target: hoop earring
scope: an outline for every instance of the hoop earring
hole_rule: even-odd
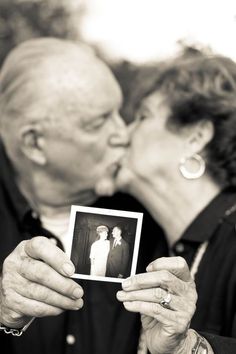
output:
[[[204,160],[200,155],[196,154],[192,155],[194,156],[182,158],[180,161],[179,168],[180,172],[184,178],[188,179],[189,180],[193,179],[197,179],[201,177],[204,173],[206,168],[206,165]],[[192,172],[188,171],[186,167],[186,163],[191,160],[193,160],[197,162],[199,166],[198,170],[196,172]]]

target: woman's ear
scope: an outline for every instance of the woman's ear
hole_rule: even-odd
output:
[[[188,148],[190,155],[195,154],[199,154],[205,147],[213,138],[215,132],[213,123],[209,120],[204,120],[195,125],[194,126],[191,130],[191,132],[188,137],[187,142]]]
[[[43,135],[40,125],[36,124],[29,124],[21,128],[20,131],[21,150],[26,157],[30,160],[37,164],[41,165],[45,165],[46,161],[46,157],[44,149],[45,142],[45,138]]]

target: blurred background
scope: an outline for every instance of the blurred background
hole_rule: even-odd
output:
[[[42,36],[53,36],[86,42],[93,46],[98,55],[109,64],[120,82],[126,99],[130,97],[130,91],[135,84],[133,80],[140,68],[147,67],[157,61],[164,61],[183,49],[196,51],[200,50],[211,51],[228,56],[236,61],[236,5],[235,0],[180,0],[176,1],[167,0],[163,1],[159,0],[0,0],[0,66],[11,48],[21,42],[30,38]],[[123,112],[127,120],[129,120],[129,110],[127,107]]]

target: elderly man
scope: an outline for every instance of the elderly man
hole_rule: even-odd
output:
[[[138,315],[129,314],[116,299],[118,284],[94,283],[89,281],[78,284],[70,278],[74,271],[74,266],[64,253],[50,239],[54,239],[63,250],[70,208],[73,203],[134,210],[133,201],[122,203],[123,196],[114,198],[112,204],[105,199],[98,204],[94,190],[99,190],[110,185],[117,168],[117,164],[129,142],[126,126],[118,114],[122,99],[120,89],[109,69],[89,50],[83,46],[56,39],[35,39],[22,44],[12,51],[3,66],[0,77],[0,131],[1,135],[0,156],[1,165],[0,186],[0,230],[1,240],[0,249],[1,265],[0,322],[2,328],[9,327],[19,332],[34,316],[45,318],[35,320],[30,327],[19,339],[1,332],[1,349],[5,346],[7,354],[96,353],[129,353],[136,350],[138,338],[138,332],[130,339],[129,332],[138,327]],[[83,305],[81,284],[86,294],[83,310],[77,312]],[[148,261],[154,256],[149,255]],[[33,237],[41,235],[46,237]]]
[[[112,232],[113,242],[111,242],[111,246],[107,261],[107,269],[106,276],[122,278],[127,277],[128,273],[129,253],[129,245],[127,241],[123,239],[122,234],[122,230],[120,226],[114,226]]]

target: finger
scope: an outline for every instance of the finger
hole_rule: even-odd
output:
[[[59,293],[39,284],[31,282],[25,279],[24,278],[22,282],[15,287],[15,292],[27,299],[35,300],[52,306],[66,310],[77,310],[81,308],[83,303],[82,299],[80,298],[74,300],[65,296],[64,296]]]
[[[10,297],[9,295],[5,303],[5,308],[8,307],[10,311],[9,310],[9,314],[11,314],[13,310],[15,313],[15,317],[16,317],[18,313],[18,318],[19,316],[36,317],[55,316],[60,314],[64,311],[61,308],[47,304],[41,302],[36,300],[31,299],[27,299],[15,292],[13,290]],[[6,319],[6,314],[5,317]]]
[[[150,288],[152,289],[147,289],[128,292],[122,291],[117,292],[117,298],[118,300],[123,302],[132,301],[155,302],[160,304],[161,301],[165,299],[168,293],[164,290],[160,288]],[[175,310],[180,309],[183,303],[179,297],[174,295],[171,295],[170,310]]]
[[[39,236],[33,238],[25,243],[24,250],[26,254],[30,257],[35,259],[44,261],[45,263],[49,265],[62,275],[70,276],[74,274],[75,269],[73,264],[65,253],[55,245],[48,239],[45,237]]]
[[[183,311],[181,312],[170,311],[164,308],[160,304],[154,303],[136,301],[134,302],[124,302],[124,306],[128,311],[133,312],[137,312],[155,319],[164,325],[169,327],[170,330],[172,328],[174,334],[180,333],[184,333],[188,327],[191,320],[192,314]]]
[[[19,274],[24,278],[35,283],[38,283],[65,296],[75,299],[81,298],[83,295],[83,290],[74,280],[65,277],[61,275],[48,265],[40,261],[30,258],[26,257],[22,262],[20,267]],[[21,282],[21,279],[18,280]]]
[[[126,279],[122,282],[122,286],[123,290],[128,291],[153,288],[159,287],[170,292],[171,293],[179,295],[186,294],[187,291],[189,291],[190,283],[181,280],[167,270],[158,271],[138,274]]]
[[[164,290],[160,288],[154,288],[150,289],[139,290],[130,292],[121,291],[117,292],[117,299],[122,302],[140,301],[145,302],[151,302],[160,304],[166,298],[168,293]],[[184,309],[190,312],[194,312],[196,307],[196,302],[194,297],[188,296],[188,298],[184,298],[170,293],[170,301],[168,305],[167,309],[175,311],[181,311]]]
[[[155,271],[166,270],[173,274],[184,281],[188,281],[191,280],[191,276],[188,265],[187,264],[184,258],[180,257],[161,257],[163,258],[159,258],[154,261],[150,263],[146,269],[149,272]]]

